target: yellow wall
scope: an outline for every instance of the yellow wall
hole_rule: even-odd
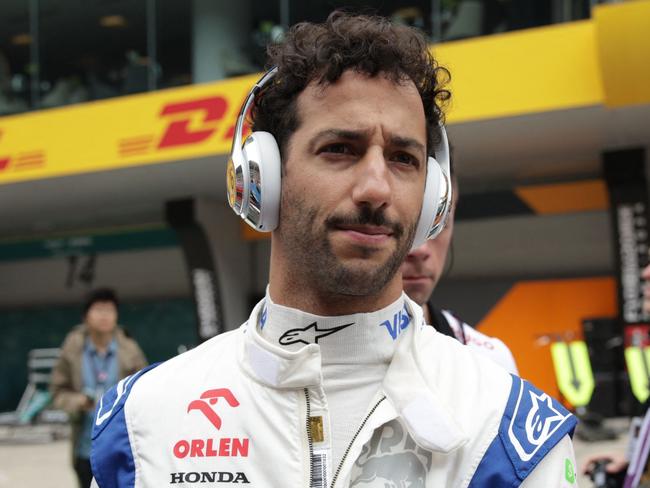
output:
[[[455,123],[594,105],[602,102],[603,94],[596,52],[593,21],[585,21],[515,32],[443,44],[433,49],[434,54],[441,64],[450,70],[452,78],[451,87],[453,100],[448,122]]]
[[[609,107],[619,107],[638,104],[650,103],[650,0],[598,6],[594,13],[594,17],[597,34],[597,45],[605,94],[604,104]]]

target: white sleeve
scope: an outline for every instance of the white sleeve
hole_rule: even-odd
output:
[[[95,479],[93,478],[91,483],[90,488],[99,488],[99,487]]]
[[[568,434],[544,457],[520,486],[520,488],[575,488],[578,486],[577,481],[575,457],[572,442]]]
[[[510,350],[504,342],[497,338],[493,338],[498,347],[499,353],[497,357],[495,357],[495,361],[503,367],[509,372],[518,376],[519,376],[518,368],[517,368],[515,360]]]

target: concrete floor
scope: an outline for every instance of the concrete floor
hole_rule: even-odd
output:
[[[77,488],[76,479],[71,467],[69,441],[65,439],[52,440],[47,431],[34,431],[19,433],[11,432],[5,428],[0,430],[0,488]],[[617,431],[625,433],[616,440],[591,443],[586,443],[579,440],[574,441],[578,470],[586,458],[593,454],[621,451],[625,451],[627,443],[626,435],[628,422],[626,419],[616,419],[607,424]],[[578,479],[580,487],[588,488],[592,485],[587,478],[581,475]]]
[[[39,427],[14,429],[0,426],[0,488],[77,488],[76,478],[71,467],[71,451],[68,439],[63,437],[68,437],[68,428],[58,428],[53,429]]]

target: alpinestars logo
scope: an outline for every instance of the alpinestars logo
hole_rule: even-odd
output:
[[[228,437],[220,438],[184,439],[178,441],[173,447],[173,453],[175,457],[182,459],[186,457],[248,457],[250,440],[248,438]],[[238,407],[240,403],[229,389],[225,388],[206,390],[198,400],[191,401],[187,408],[187,413],[196,410],[200,411],[218,431],[222,426],[222,419],[211,406],[216,404],[220,399],[224,399],[230,407]]]
[[[326,329],[322,328],[319,328],[317,322],[313,322],[313,323],[304,328],[299,328],[288,330],[280,337],[279,342],[282,345],[289,345],[297,343],[311,344],[314,343],[318,344],[318,341],[323,338],[335,333],[354,324],[355,323],[350,323]]]
[[[527,440],[532,444],[539,444],[542,439],[547,439],[552,428],[558,423],[564,420],[564,416],[553,406],[551,398],[546,394],[538,395],[530,391],[532,404],[533,406],[527,416],[525,423],[525,428],[527,436]]]
[[[508,437],[519,457],[523,462],[527,462],[554,436],[560,437],[565,434],[564,425],[569,425],[573,422],[571,414],[549,396],[524,381],[520,380],[513,387],[513,394],[517,395],[514,411],[508,427]]]

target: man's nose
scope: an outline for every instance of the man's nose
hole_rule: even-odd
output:
[[[425,243],[418,247],[412,250],[407,256],[406,260],[419,261],[425,261],[431,254],[427,241]]]
[[[391,204],[392,194],[390,181],[391,173],[380,148],[371,148],[357,166],[359,173],[357,177],[353,192],[352,198],[357,205],[366,205],[374,209]]]

